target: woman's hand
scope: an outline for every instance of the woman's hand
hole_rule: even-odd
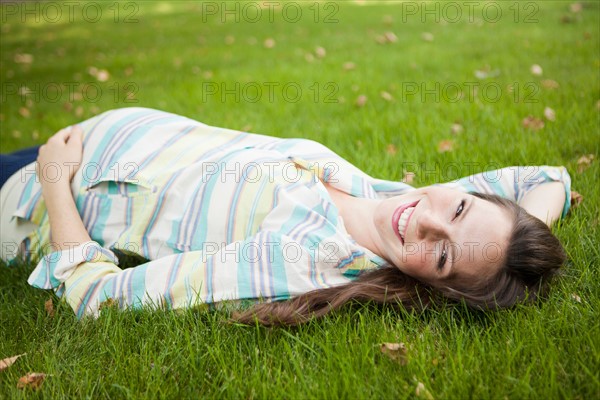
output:
[[[83,150],[83,131],[79,126],[75,125],[61,130],[52,136],[45,145],[41,146],[38,153],[36,168],[37,173],[43,188],[48,186],[48,184],[59,184],[55,186],[69,185],[75,174],[79,168],[81,163]]]

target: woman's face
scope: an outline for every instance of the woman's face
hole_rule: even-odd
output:
[[[512,226],[512,217],[508,211],[493,203],[459,191],[441,187],[431,186],[416,190],[408,194],[387,199],[381,202],[375,213],[375,224],[381,239],[380,250],[386,259],[395,265],[404,273],[434,286],[441,286],[450,280],[465,282],[471,282],[489,277],[495,274],[504,262],[505,254]]]

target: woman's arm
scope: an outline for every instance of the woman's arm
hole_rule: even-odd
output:
[[[525,194],[520,203],[521,206],[530,214],[538,218],[544,222],[549,226],[561,216],[566,198],[565,189],[565,185],[561,182],[549,182],[541,184]]]
[[[91,240],[78,212],[70,187],[70,183],[81,162],[82,156],[82,130],[77,126],[61,130],[50,138],[46,144],[40,147],[37,162],[37,174],[42,187],[42,193],[48,213],[51,229],[52,245],[55,251],[66,250],[75,247]]]

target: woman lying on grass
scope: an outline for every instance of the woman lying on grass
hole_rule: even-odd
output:
[[[175,309],[203,304],[220,304],[226,300],[262,302],[233,316],[243,323],[298,324],[327,313],[352,300],[400,304],[407,308],[422,308],[437,294],[482,309],[508,307],[520,301],[535,299],[565,259],[564,251],[547,226],[568,212],[571,180],[564,167],[514,167],[470,176],[453,182],[416,189],[404,183],[371,178],[318,142],[302,139],[284,139],[217,128],[165,112],[140,108],[114,110],[58,132],[38,150],[37,163],[24,159],[1,189],[3,259],[41,257],[28,282],[37,288],[53,289],[67,300],[78,316],[97,315],[104,302],[130,308],[153,304]],[[120,270],[116,254],[141,256],[150,261],[131,269]]]

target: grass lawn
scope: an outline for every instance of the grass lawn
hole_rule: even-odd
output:
[[[583,400],[600,397],[600,191],[599,186],[600,102],[600,8],[598,2],[481,2],[476,8],[458,1],[459,9],[436,3],[288,3],[282,8],[257,8],[259,3],[187,2],[117,2],[0,4],[1,152],[42,143],[58,129],[112,108],[139,106],[157,108],[191,117],[209,124],[283,137],[302,137],[319,140],[372,176],[396,180],[413,171],[414,185],[419,186],[510,165],[565,165],[570,171],[574,188],[585,200],[554,228],[570,256],[562,279],[554,285],[546,302],[488,314],[441,306],[420,314],[369,305],[349,307],[330,317],[294,329],[270,329],[227,324],[227,312],[186,311],[128,312],[109,309],[96,320],[77,320],[70,308],[50,293],[32,288],[25,282],[34,265],[10,268],[0,264],[0,358],[27,353],[0,375],[0,398],[44,397],[49,398],[326,398],[521,399],[573,398]],[[30,371],[51,374],[37,391],[17,389],[17,380]],[[380,353],[382,342],[404,343],[407,349],[405,364]],[[50,317],[43,305],[51,298],[56,312]],[[596,157],[589,165],[577,161],[589,153]],[[522,122],[527,116],[535,118],[527,127]]]

